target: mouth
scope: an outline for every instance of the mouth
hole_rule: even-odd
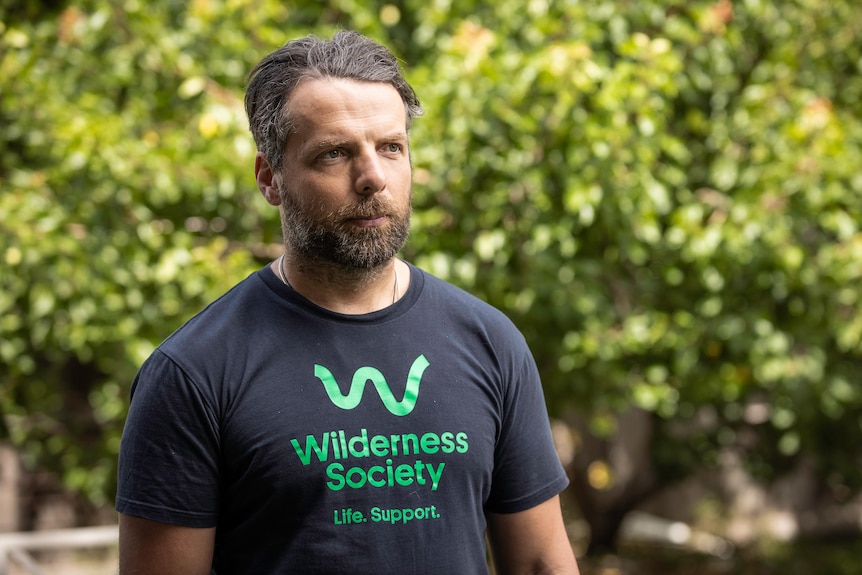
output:
[[[349,226],[360,229],[371,229],[380,227],[388,224],[392,216],[392,211],[386,203],[377,198],[372,199],[352,205],[343,207],[338,213],[339,219],[343,225]]]
[[[387,215],[371,215],[369,216],[364,216],[349,218],[346,222],[352,225],[363,228],[383,226],[387,219]]]
[[[355,214],[345,220],[345,223],[361,228],[374,228],[384,225],[389,218],[385,213],[375,213],[373,214]]]

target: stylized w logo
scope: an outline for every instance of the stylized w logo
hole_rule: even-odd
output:
[[[408,374],[405,392],[401,401],[396,400],[383,374],[375,368],[368,366],[359,368],[354,375],[347,395],[342,394],[335,378],[327,368],[321,365],[314,365],[314,374],[323,384],[326,392],[333,404],[342,409],[349,410],[354,409],[360,402],[367,382],[372,381],[384,405],[393,415],[400,416],[408,415],[414,409],[417,399],[422,376],[425,370],[430,364],[424,355],[420,355],[413,363]]]

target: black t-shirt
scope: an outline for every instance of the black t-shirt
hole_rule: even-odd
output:
[[[343,315],[321,309],[280,282],[268,267],[251,275],[171,335],[143,365],[133,385],[130,409],[121,445],[117,510],[121,513],[184,526],[217,528],[213,569],[220,575],[256,573],[487,573],[484,542],[485,512],[511,513],[531,508],[561,491],[568,483],[553,447],[543,396],[535,364],[523,337],[503,314],[463,291],[411,266],[411,284],[405,295],[390,307],[365,315]]]

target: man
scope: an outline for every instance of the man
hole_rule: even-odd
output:
[[[423,573],[486,573],[485,532],[499,573],[578,573],[564,528],[557,494],[568,484],[554,451],[536,368],[522,336],[504,316],[490,306],[395,257],[408,235],[411,206],[411,167],[407,129],[422,109],[389,50],[353,32],[341,32],[329,41],[307,38],[291,42],[263,59],[251,74],[245,104],[258,150],[255,166],[256,183],[268,202],[281,209],[285,252],[274,262],[247,278],[163,342],[141,369],[135,382],[121,449],[117,508],[120,513],[120,574]]]

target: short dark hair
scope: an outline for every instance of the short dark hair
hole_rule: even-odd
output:
[[[311,36],[291,41],[263,58],[250,73],[245,100],[245,107],[251,131],[258,149],[275,170],[281,167],[286,140],[293,128],[287,104],[292,93],[302,81],[308,79],[339,78],[359,81],[388,83],[395,88],[404,102],[408,130],[413,118],[422,114],[421,105],[413,89],[403,77],[396,57],[384,46],[353,31],[340,31],[330,40],[324,40]]]

